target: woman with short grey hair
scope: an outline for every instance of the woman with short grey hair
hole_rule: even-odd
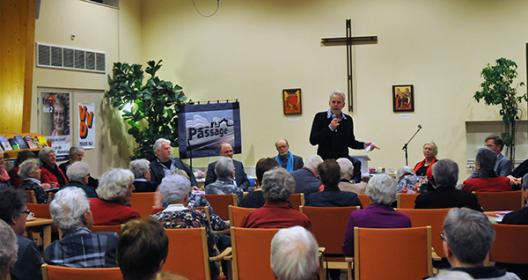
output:
[[[99,186],[96,190],[98,198],[91,198],[90,203],[94,219],[94,225],[119,224],[124,223],[133,218],[139,218],[139,213],[135,210],[128,206],[130,197],[134,187],[132,183],[133,183],[134,176],[130,170],[117,168],[105,172],[100,179]]]
[[[42,183],[46,183],[50,184],[52,188],[57,188],[61,187],[65,185],[69,182],[65,174],[59,167],[57,163],[56,153],[54,149],[47,147],[39,151],[38,156],[41,162],[41,179]]]
[[[75,187],[69,187],[58,191],[50,205],[50,212],[54,224],[61,230],[63,235],[61,240],[57,240],[45,249],[44,254],[44,261],[49,264],[80,268],[109,267],[115,267],[117,263],[116,259],[118,238],[115,233],[92,233],[91,230],[93,224],[93,220],[88,199],[82,189]]]
[[[379,174],[372,177],[367,184],[366,193],[369,197],[372,203],[366,208],[352,212],[349,218],[345,234],[345,239],[343,247],[343,251],[346,256],[353,256],[354,252],[354,227],[377,228],[402,228],[411,227],[411,222],[408,216],[394,210],[392,205],[396,200],[396,182],[393,178],[386,174]]]
[[[235,174],[235,169],[233,161],[231,158],[222,156],[216,161],[215,168],[216,180],[213,182],[205,186],[205,194],[236,194],[240,202],[243,197],[243,189],[237,186],[234,178]]]
[[[134,192],[155,192],[157,187],[156,185],[151,182],[150,162],[145,159],[137,159],[130,162],[129,167],[131,171],[134,175],[134,185],[135,189]]]
[[[264,173],[262,183],[262,191],[266,202],[263,207],[257,209],[244,218],[241,226],[249,228],[284,228],[298,225],[310,230],[311,228],[311,222],[304,214],[300,213],[297,209],[293,209],[288,199],[295,189],[295,181],[292,175],[283,168],[274,168]]]
[[[463,182],[463,189],[467,191],[476,192],[482,191],[484,192],[513,191],[512,186],[513,182],[508,177],[502,176],[497,176],[494,170],[495,163],[498,155],[493,151],[487,148],[480,148],[477,153],[475,163],[475,168],[474,177],[468,179]]]
[[[0,220],[0,244],[2,244],[0,248],[0,280],[10,279],[10,272],[14,265],[17,260],[17,252],[18,248],[16,235],[10,226],[2,220]]]
[[[438,153],[438,148],[436,144],[432,141],[426,142],[423,146],[423,151],[424,159],[416,164],[413,170],[417,176],[426,176],[430,181],[432,178],[432,167],[438,159],[436,157]]]
[[[21,163],[18,170],[18,176],[23,180],[20,188],[26,190],[31,190],[35,193],[35,197],[38,203],[44,204],[48,202],[48,195],[45,191],[51,188],[49,184],[44,184],[40,181],[41,177],[41,171],[40,164],[39,160],[35,159],[28,159]]]
[[[338,186],[341,191],[353,192],[357,194],[364,194],[366,187],[366,183],[362,181],[358,183],[353,183],[352,180],[354,171],[354,167],[352,162],[347,158],[338,158],[336,161],[340,168],[340,173],[341,177]]]
[[[90,199],[92,197],[97,197],[96,191],[93,187],[89,186],[90,170],[89,166],[86,162],[78,161],[70,165],[67,170],[66,174],[71,181],[63,187],[65,188],[70,187],[77,187],[82,189]]]

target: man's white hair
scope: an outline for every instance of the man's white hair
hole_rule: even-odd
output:
[[[132,184],[134,180],[134,176],[131,171],[126,169],[116,168],[117,169],[112,169],[104,173],[100,179],[98,189],[97,187],[96,192],[99,198],[110,201],[114,200],[118,200],[126,198],[128,191],[128,187]]]
[[[64,231],[71,231],[76,229],[85,225],[85,221],[83,220],[83,216],[85,213],[90,211],[89,203],[85,193],[81,188],[75,187],[67,187],[57,192],[50,205],[50,211],[54,224],[60,229]]]
[[[69,166],[66,172],[67,177],[72,181],[82,182],[82,179],[86,176],[90,175],[90,169],[88,164],[84,162],[80,161],[76,162],[75,162]]]
[[[171,145],[171,141],[167,139],[163,138],[160,138],[156,140],[153,146],[153,149],[155,153],[160,147],[163,143],[169,144],[167,145]]]
[[[314,172],[317,172],[317,166],[323,162],[322,158],[318,155],[314,155],[314,156],[309,157],[307,161],[304,163],[304,167]]]
[[[332,97],[337,96],[341,97],[343,102],[345,101],[345,94],[341,91],[334,91],[329,95],[329,99],[330,101]]]
[[[317,242],[311,233],[301,226],[294,226],[294,227],[282,229],[277,232],[273,238],[271,244],[271,268],[278,280],[297,280],[316,279],[319,266],[319,255]]]

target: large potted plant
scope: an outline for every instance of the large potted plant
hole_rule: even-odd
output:
[[[159,79],[155,74],[162,67],[161,60],[157,62],[153,61],[148,61],[144,72],[140,64],[130,64],[118,62],[114,63],[112,74],[108,76],[109,89],[105,94],[105,96],[113,107],[122,111],[122,116],[129,126],[128,133],[133,136],[137,144],[131,157],[132,159],[141,158],[153,159],[154,155],[152,147],[156,139],[161,137],[172,140],[177,145],[178,131],[178,123],[177,119],[178,105],[184,103],[187,99],[179,85]],[[143,77],[145,72],[148,74],[148,78]]]
[[[474,94],[474,99],[479,103],[481,99],[488,105],[500,105],[499,113],[501,116],[505,126],[505,132],[501,135],[508,149],[508,155],[513,163],[515,160],[515,146],[516,122],[520,117],[521,112],[519,104],[523,101],[528,101],[527,93],[518,96],[517,91],[518,87],[524,85],[524,83],[515,84],[514,80],[517,76],[517,65],[514,61],[504,58],[498,58],[495,65],[488,64],[480,73],[484,80],[481,84],[481,89]]]

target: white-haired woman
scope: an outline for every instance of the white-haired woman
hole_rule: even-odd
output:
[[[104,173],[100,179],[99,186],[96,190],[98,198],[90,198],[90,207],[92,211],[94,220],[94,225],[102,225],[121,224],[127,222],[128,220],[140,217],[139,213],[135,210],[128,206],[130,197],[134,187],[133,184],[134,176],[130,170],[117,168],[119,169],[112,169]]]
[[[364,194],[366,187],[366,183],[362,181],[358,183],[353,183],[352,179],[354,174],[354,167],[352,162],[347,158],[338,158],[336,161],[340,168],[340,181],[338,186],[341,191],[353,192],[357,194]]]
[[[130,171],[134,174],[134,188],[135,186],[134,192],[155,192],[157,187],[156,185],[151,182],[150,162],[145,159],[137,159],[130,162],[129,167]]]
[[[0,220],[0,244],[2,244],[0,248],[0,280],[11,279],[10,272],[14,265],[17,260],[17,239],[15,234],[11,227],[2,220]]]
[[[52,188],[58,188],[65,185],[69,182],[66,176],[57,164],[56,159],[56,153],[54,149],[47,147],[40,150],[38,156],[41,162],[41,179],[42,183],[46,183],[50,184]]]
[[[35,194],[36,200],[37,198],[37,203],[41,203],[44,204],[48,202],[48,196],[45,190],[50,189],[50,184],[44,184],[40,181],[41,175],[41,170],[39,161],[36,159],[29,159],[22,162],[19,166],[18,171],[18,175],[23,181],[19,188],[26,190],[32,190]]]
[[[343,253],[348,256],[353,256],[354,252],[354,227],[377,228],[400,228],[411,227],[411,221],[407,216],[394,210],[391,205],[396,199],[396,181],[386,174],[380,174],[372,177],[367,184],[366,193],[372,202],[367,208],[352,212],[349,218],[347,227],[345,233],[345,240],[343,246]]]
[[[54,224],[62,231],[63,235],[62,239],[54,242],[44,250],[44,261],[49,264],[80,268],[113,267],[117,266],[117,254],[118,236],[114,233],[92,233],[90,230],[93,224],[93,220],[88,200],[83,190],[76,187],[69,187],[57,192],[53,200],[50,204],[50,212]]]
[[[423,145],[423,149],[424,159],[416,164],[413,171],[418,176],[426,176],[430,181],[432,178],[432,167],[436,161],[438,161],[436,157],[438,153],[438,148],[437,146],[434,142],[430,141],[432,142],[428,142]]]

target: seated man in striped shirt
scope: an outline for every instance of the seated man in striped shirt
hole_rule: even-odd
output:
[[[116,259],[117,253],[118,237],[116,233],[92,233],[90,229],[93,224],[93,219],[88,200],[85,193],[82,189],[75,187],[70,187],[62,190],[57,193],[50,205],[50,211],[54,224],[63,232],[63,238],[54,242],[44,250],[44,261],[49,264],[80,268],[91,268],[116,267],[117,263]]]

